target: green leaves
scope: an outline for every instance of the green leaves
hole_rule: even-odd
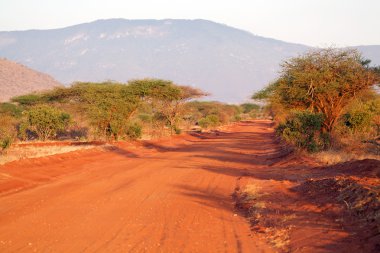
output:
[[[26,94],[28,95],[24,95],[12,98],[11,100],[21,105],[27,106],[31,106],[36,105],[42,103],[46,101],[44,97],[40,94]]]
[[[279,105],[285,110],[299,109],[300,110],[309,110],[316,113],[324,113],[324,118],[323,127],[328,133],[333,130],[337,120],[343,113],[345,108],[352,100],[375,84],[378,79],[373,71],[363,66],[362,58],[357,51],[349,49],[340,49],[328,48],[324,49],[315,50],[298,57],[290,59],[282,64],[282,70],[280,78],[274,83],[269,85],[267,88],[255,94],[252,98],[266,98],[273,105]]]
[[[35,131],[38,136],[41,140],[45,140],[54,137],[58,131],[63,131],[70,124],[71,120],[71,116],[68,114],[56,108],[45,105],[41,105],[33,108],[26,112],[27,116],[27,121],[29,126],[31,130]]]
[[[307,111],[295,111],[290,114],[285,122],[279,125],[276,129],[277,133],[280,135],[288,142],[299,147],[304,148],[311,152],[314,152],[326,148],[328,145],[328,137],[327,140],[322,132],[322,125],[324,118],[323,114],[319,113],[314,113]]]
[[[64,108],[80,119],[79,124],[88,129],[95,138],[110,140],[117,140],[121,138],[139,138],[141,134],[141,127],[134,124],[139,121],[134,115],[145,106],[150,108],[151,120],[155,119],[152,115],[161,115],[159,121],[164,123],[171,131],[180,132],[178,124],[183,113],[183,106],[188,100],[206,95],[205,93],[192,87],[175,85],[172,81],[157,79],[130,80],[127,84],[112,82],[93,83],[89,82],[78,82],[67,88],[57,88],[51,91],[38,94],[31,94],[12,99],[19,104],[3,104],[0,108],[0,114],[4,111],[7,113],[20,114],[19,109],[26,110],[25,116],[27,124],[19,122],[19,137],[26,140],[30,129],[36,133],[40,139],[44,140],[55,137],[57,133],[63,129],[64,122],[69,120],[70,116],[54,108]]]
[[[203,128],[215,127],[219,125],[220,123],[219,117],[216,115],[207,115],[207,116],[203,118],[198,121],[199,126]]]

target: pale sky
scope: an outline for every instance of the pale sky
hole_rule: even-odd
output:
[[[331,46],[380,45],[380,0],[229,0],[132,0],[4,0],[0,0],[0,31],[59,28],[100,19],[113,18],[140,19],[206,19],[248,31],[254,34],[286,41],[320,47]]]

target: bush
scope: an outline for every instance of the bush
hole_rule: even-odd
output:
[[[153,117],[152,116],[151,114],[143,113],[142,113],[138,115],[138,117],[141,122],[148,123],[152,122]]]
[[[131,140],[136,140],[140,138],[141,138],[142,134],[142,128],[139,124],[135,123],[131,124],[126,128],[126,136]]]
[[[0,116],[0,147],[2,152],[3,152],[8,149],[9,149],[13,142],[16,137],[17,133],[15,125],[15,120],[12,116],[3,114],[1,115]]]
[[[10,103],[1,103],[0,106],[0,114],[7,114],[11,115],[11,116],[16,118],[20,118],[22,115],[23,108],[20,106]]]
[[[11,100],[20,104],[21,105],[27,106],[31,106],[36,105],[47,101],[46,100],[41,94],[26,94],[28,95],[24,95],[12,98]]]
[[[241,121],[242,120],[242,116],[239,114],[240,115],[235,115],[234,118],[233,122],[234,121]]]
[[[28,139],[28,129],[29,125],[28,122],[24,122],[26,121],[22,122],[18,125],[18,137],[19,139],[24,141]]]
[[[199,126],[203,128],[215,127],[220,124],[220,121],[218,116],[216,115],[209,115],[203,118],[198,121]]]
[[[350,106],[345,114],[341,118],[344,126],[348,129],[351,134],[362,133],[366,133],[377,132],[377,119],[380,115],[380,97],[376,94],[374,98],[366,98],[356,101]]]
[[[2,152],[3,152],[8,149],[9,149],[13,142],[13,138],[8,136],[4,138],[3,138],[0,143],[0,148],[1,146]]]
[[[328,147],[329,145],[329,135],[322,132],[322,126],[324,119],[323,114],[316,113],[312,113],[308,111],[296,111],[291,114],[284,123],[280,124],[276,129],[277,133],[286,141],[298,147],[307,149],[310,152],[315,152]]]
[[[372,120],[373,116],[371,112],[365,111],[355,111],[353,112],[347,113],[343,115],[344,122],[345,126],[349,128],[353,133],[367,131],[370,127]]]
[[[57,132],[65,130],[68,126],[71,121],[71,116],[67,113],[55,108],[48,106],[44,105],[42,106],[35,107],[27,111],[27,120],[29,128],[36,133],[39,139],[44,140],[55,137]]]
[[[176,126],[174,128],[175,134],[179,135],[180,134],[182,133],[182,130]]]

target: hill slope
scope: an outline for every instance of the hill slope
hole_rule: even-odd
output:
[[[0,56],[20,62],[40,71],[50,74],[63,83],[68,84],[74,81],[93,81],[114,80],[124,82],[130,79],[148,77],[154,77],[172,80],[177,83],[195,86],[203,89],[213,95],[209,98],[229,102],[240,102],[249,97],[256,90],[261,88],[277,76],[282,61],[306,51],[310,47],[257,36],[247,32],[220,24],[204,20],[140,20],[108,19],[59,29],[47,30],[35,30],[12,32],[0,32]],[[365,57],[372,59],[375,64],[380,62],[380,56],[372,57],[375,53],[380,51],[380,46],[371,48],[363,47],[359,48],[366,52]]]
[[[0,59],[0,102],[8,101],[11,97],[26,94],[34,91],[38,91],[51,89],[54,87],[60,86],[62,85],[48,75],[33,70],[20,64],[4,59]]]

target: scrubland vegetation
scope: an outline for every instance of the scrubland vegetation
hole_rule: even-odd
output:
[[[330,152],[335,154],[340,151],[344,152],[353,152],[377,155],[380,153],[380,146],[379,142],[380,136],[380,97],[378,89],[380,81],[379,67],[370,67],[370,60],[365,60],[357,51],[349,49],[338,49],[331,48],[312,51],[301,56],[285,61],[282,65],[282,71],[279,78],[262,90],[254,94],[252,98],[266,101],[266,111],[273,116],[277,126],[277,133],[286,141],[299,148],[312,152],[323,152],[325,157]]]
[[[104,141],[133,140],[141,138],[155,138],[167,135],[178,134],[183,130],[198,129],[207,129],[252,116],[258,115],[261,110],[260,106],[254,104],[230,105],[217,102],[205,102],[193,100],[206,96],[205,92],[191,87],[176,85],[170,81],[157,79],[143,79],[139,80],[132,80],[125,84],[112,82],[94,83],[76,83],[66,88],[57,88],[53,90],[41,93],[35,93],[12,98],[11,102],[0,104],[0,142],[2,150],[6,150],[14,141],[47,140],[100,140]]]

